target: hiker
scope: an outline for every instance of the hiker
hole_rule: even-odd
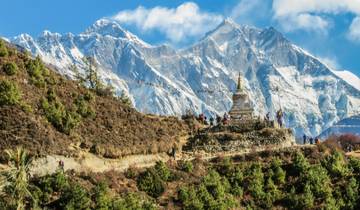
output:
[[[174,158],[175,161],[176,157],[176,146],[173,146],[172,151],[171,153],[173,158]]]
[[[226,125],[228,123],[229,119],[229,117],[227,113],[225,111],[223,119],[223,124]]]
[[[304,133],[303,138],[303,144],[305,145],[307,142],[307,137]]]
[[[277,121],[280,127],[283,127],[282,116],[283,118],[283,113],[281,108],[277,111],[276,115],[277,119]]]
[[[204,121],[204,117],[205,117],[203,113],[201,113],[198,118],[201,124],[202,123],[203,125]]]
[[[270,112],[268,112],[265,117],[265,119],[268,123],[270,120]]]
[[[211,116],[209,120],[210,120],[210,126],[214,126],[214,118]]]
[[[64,162],[61,160],[59,160],[59,166],[60,170],[62,170],[63,173],[64,171]]]
[[[315,144],[320,144],[320,140],[317,136],[315,139]]]
[[[309,139],[311,145],[312,143],[313,145],[313,138],[312,137]]]
[[[204,125],[208,125],[207,117],[205,115],[204,118]]]
[[[216,115],[216,121],[217,125],[220,125],[222,120],[222,118],[218,115]]]

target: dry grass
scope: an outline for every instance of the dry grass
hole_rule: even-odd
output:
[[[73,155],[74,152],[68,148],[71,143],[80,145],[84,149],[91,149],[95,153],[106,157],[115,158],[126,155],[135,154],[144,154],[166,152],[178,143],[180,137],[189,133],[189,128],[187,124],[173,117],[165,117],[145,115],[138,112],[135,109],[128,107],[113,97],[96,96],[90,103],[96,114],[95,118],[84,118],[80,124],[72,131],[70,135],[66,135],[56,130],[46,119],[43,111],[40,107],[40,100],[47,95],[47,91],[51,88],[55,90],[56,94],[60,100],[68,109],[72,108],[74,100],[81,94],[84,94],[90,91],[75,82],[67,79],[53,71],[50,71],[49,78],[55,82],[47,85],[41,89],[32,84],[24,64],[28,58],[25,54],[21,53],[10,47],[9,49],[14,52],[4,58],[0,58],[0,80],[11,80],[17,84],[22,93],[22,99],[23,103],[31,107],[32,112],[25,112],[19,105],[11,106],[4,106],[0,107],[0,151],[21,145],[35,154],[43,155],[46,154],[56,154]],[[2,70],[2,65],[9,61],[13,61],[18,65],[19,69],[16,75],[12,76],[7,76]]]

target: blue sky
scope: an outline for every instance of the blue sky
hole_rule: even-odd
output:
[[[80,33],[97,20],[103,17],[116,19],[126,28],[144,40],[152,44],[167,43],[180,48],[185,47],[202,37],[204,33],[213,28],[225,17],[230,17],[240,24],[248,24],[263,28],[273,26],[280,31],[290,40],[325,61],[330,65],[339,69],[348,69],[360,77],[360,0],[244,0],[197,0],[189,1],[167,0],[108,0],[104,1],[94,0],[59,0],[55,1],[43,0],[2,0],[2,10],[0,14],[0,36],[11,37],[24,32],[36,37],[45,29],[54,32],[64,33],[68,32]]]

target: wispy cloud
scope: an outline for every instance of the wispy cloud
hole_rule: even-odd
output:
[[[186,2],[175,8],[160,7],[148,8],[140,6],[134,10],[130,10],[122,11],[112,17],[114,19],[123,24],[134,24],[139,29],[144,32],[147,32],[155,30],[165,35],[167,39],[174,43],[181,42],[189,38],[197,37],[201,36],[213,28],[221,22],[223,18],[221,15],[210,13],[205,11],[201,11],[197,4],[192,2]]]
[[[336,15],[340,13],[350,13],[358,15],[360,14],[360,4],[359,0],[273,0],[273,4],[272,7],[274,14],[273,18],[279,22],[284,29],[289,31],[301,29],[304,30],[326,32],[332,25],[331,19],[326,17],[332,15]]]
[[[235,7],[233,7],[230,13],[230,17],[242,23],[255,25],[256,23],[265,19],[267,19],[271,18],[271,1],[267,0],[240,0]]]
[[[318,57],[320,60],[322,62],[331,68],[335,70],[341,69],[341,66],[338,61],[336,57],[332,56],[333,57],[326,57],[318,56]]]
[[[358,42],[360,42],[360,17],[356,17],[352,22],[349,29],[348,38],[351,40]]]

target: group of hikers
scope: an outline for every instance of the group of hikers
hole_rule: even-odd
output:
[[[283,127],[283,114],[284,116],[282,109],[280,108],[275,114],[276,120],[279,126],[279,127]],[[268,112],[265,116],[265,118],[264,118],[266,122],[270,122],[271,121],[270,118],[270,112]]]
[[[304,133],[303,138],[303,143],[304,145],[310,143],[308,144],[312,144],[316,143],[314,144],[318,144],[320,143],[320,139],[318,137],[312,138],[313,137],[308,138]]]
[[[222,118],[220,115],[216,115],[216,117],[210,116],[209,120],[206,115],[203,113],[199,114],[197,118],[197,120],[201,123],[205,125],[209,125],[211,126],[223,124],[224,125],[228,124],[230,120],[230,116],[229,114],[225,112]]]
[[[226,111],[223,116],[223,117],[217,114],[215,118],[212,116],[211,115],[209,119],[204,113],[199,114],[197,118],[196,119],[201,123],[204,125],[208,125],[212,126],[217,125],[227,125],[230,121],[231,120],[230,116]],[[279,109],[275,114],[276,120],[279,126],[282,127],[283,127],[283,113],[282,109]],[[270,112],[268,112],[264,118],[266,122],[270,122]]]

